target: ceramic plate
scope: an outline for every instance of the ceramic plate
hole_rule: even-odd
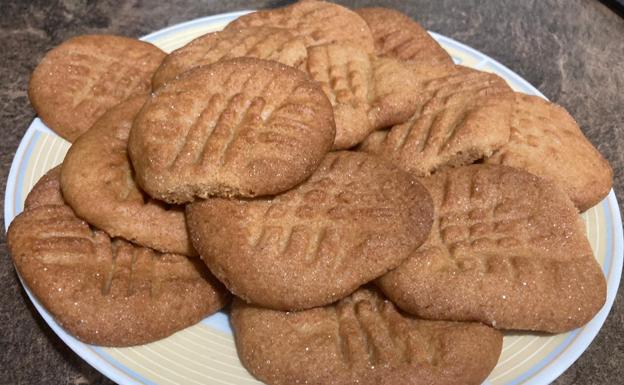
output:
[[[227,315],[219,313],[166,339],[142,346],[129,348],[106,348],[84,344],[66,333],[32,295],[29,289],[25,289],[38,311],[56,334],[80,356],[113,381],[122,384],[258,384],[241,365],[237,356]],[[613,190],[608,197],[583,215],[589,240],[608,280],[608,292],[606,304],[593,320],[584,327],[568,333],[551,336],[527,334],[509,334],[505,336],[503,350],[498,364],[485,383],[489,385],[546,384],[555,379],[581,355],[600,329],[612,305],[619,284],[622,265],[622,227],[619,208]],[[48,170],[61,162],[70,144],[51,131],[37,118],[31,124],[20,144],[11,167],[5,195],[5,228],[15,216],[22,211],[25,197],[35,183]],[[207,17],[176,25],[148,35],[142,38],[169,52],[202,34],[222,29],[227,23],[246,12],[238,12]],[[432,33],[433,37],[451,54],[457,63],[483,70],[494,72],[501,76],[517,91],[543,96],[538,90],[503,65],[473,49],[441,35]]]

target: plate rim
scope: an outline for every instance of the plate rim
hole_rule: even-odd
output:
[[[613,257],[610,273],[607,277],[607,297],[603,307],[588,324],[574,330],[571,341],[567,344],[551,359],[524,378],[519,377],[508,385],[519,383],[528,384],[548,384],[557,378],[575,362],[584,353],[600,331],[613,306],[621,281],[622,268],[624,261],[624,241],[622,225],[621,211],[613,189],[601,203],[608,206],[605,211],[610,217],[612,228],[608,228],[612,233],[611,252],[608,256]],[[76,339],[64,330],[43,307],[16,271],[20,283],[39,314],[59,338],[82,359],[115,383],[137,385],[154,383],[128,368],[121,369],[116,366],[114,357],[107,360],[94,352],[106,355],[98,346],[86,344]],[[44,126],[44,131],[51,132],[39,118],[35,117],[24,134],[13,157],[6,184],[4,204],[4,221],[5,233],[16,214],[14,210],[15,195],[14,193],[18,179],[18,168],[25,155],[27,141],[31,140],[36,131],[41,129],[38,125]],[[174,24],[140,37],[140,40],[151,42],[160,36],[208,23],[215,23],[223,19],[230,20],[254,11],[248,9],[201,17]],[[485,58],[508,76],[520,84],[535,91],[538,95],[548,100],[538,89],[521,76],[488,55],[454,39],[435,32],[427,31],[438,41],[443,41],[464,50]]]

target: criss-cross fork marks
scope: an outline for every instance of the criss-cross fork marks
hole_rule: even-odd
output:
[[[354,107],[365,106],[367,110],[370,109],[369,101],[372,86],[371,82],[373,69],[368,55],[362,51],[339,45],[324,45],[311,48],[310,50],[306,69],[313,79],[321,83],[324,91],[333,105],[340,104],[350,105]]]
[[[81,282],[85,285],[97,285],[102,296],[132,296],[139,290],[149,290],[150,298],[157,298],[161,293],[162,279],[173,276],[186,280],[196,278],[199,273],[192,268],[184,256],[161,254],[146,248],[137,247],[122,239],[112,239],[103,232],[93,229],[85,222],[77,218],[71,209],[64,205],[44,205],[28,210],[18,220],[18,226],[23,226],[22,233],[31,232],[29,236],[31,247],[28,257],[36,258],[45,267],[53,267],[70,272],[76,284]]]
[[[105,112],[110,106],[126,98],[131,94],[138,91],[147,91],[149,87],[149,77],[154,67],[136,65],[144,61],[158,63],[152,59],[154,54],[144,54],[131,61],[122,57],[116,58],[103,55],[92,55],[77,52],[71,54],[71,72],[76,74],[75,78],[71,76],[66,80],[66,85],[72,91],[72,107],[79,115],[84,114],[98,116]]]
[[[295,3],[288,7],[267,11],[261,11],[241,17],[228,25],[227,29],[237,29],[249,27],[268,26],[282,28],[288,28],[296,31],[299,36],[305,40],[308,47],[348,40],[365,48],[372,47],[372,37],[366,33],[365,23],[349,11],[334,4],[315,2]],[[370,39],[370,43],[365,41]]]
[[[502,102],[495,98],[483,98],[488,94],[497,94],[507,92],[506,86],[501,87],[488,73],[471,75],[467,77],[457,76],[449,78],[441,85],[439,80],[432,81],[425,85],[425,89],[431,92],[431,96],[421,109],[407,123],[393,127],[386,140],[393,141],[391,151],[396,154],[400,154],[404,149],[410,152],[430,152],[438,154],[452,141],[467,115],[476,110],[491,107],[495,107]]]
[[[286,59],[282,54],[297,54],[293,58],[294,62],[284,62],[284,64],[298,66],[305,56],[305,48],[302,42],[288,30],[265,27],[257,27],[241,30],[219,32],[207,35],[194,41],[186,47],[172,54],[178,66],[185,67],[195,67],[200,65],[213,63],[223,59],[241,57],[253,57],[262,59],[282,61]],[[300,47],[296,46],[299,41]]]
[[[381,31],[380,35],[375,36],[376,43],[381,55],[396,57],[402,60],[415,60],[422,59],[429,60],[431,56],[435,56],[439,60],[445,62],[450,62],[451,60],[447,53],[423,30],[418,30],[414,27],[407,29],[401,28],[404,27],[400,24],[396,26],[387,26],[387,30]]]
[[[437,256],[444,259],[444,263],[434,263],[437,268],[451,268],[460,271],[472,270],[485,274],[502,274],[513,280],[518,278],[520,270],[529,268],[525,258],[532,257],[540,248],[540,244],[547,235],[535,229],[539,207],[534,203],[540,200],[539,194],[522,199],[518,197],[505,197],[501,186],[497,186],[495,181],[505,180],[504,170],[498,172],[486,171],[483,175],[476,171],[468,183],[458,182],[450,173],[444,174],[444,181],[440,185],[442,189],[438,218],[434,223],[429,246],[423,249],[422,253]],[[439,251],[431,254],[431,249]]]
[[[375,294],[362,291],[341,301],[334,307],[336,320],[336,343],[340,359],[350,368],[364,367],[373,368],[377,366],[382,367],[397,367],[403,365],[415,364],[436,365],[438,360],[436,349],[429,339],[424,337],[420,332],[413,321],[406,319],[395,309],[393,304]]]
[[[567,141],[579,142],[580,131],[573,119],[565,111],[554,105],[545,105],[549,102],[540,100],[538,106],[524,99],[529,97],[517,95],[514,104],[514,112],[512,117],[510,141],[492,156],[492,162],[506,164],[506,156],[512,156],[524,150],[530,152],[539,151],[545,154],[559,154]],[[514,158],[514,163],[522,162],[524,156]],[[528,163],[530,159],[524,159],[524,164]],[[575,131],[571,127],[578,128]]]
[[[151,250],[137,247],[119,239],[105,239],[103,242],[99,251],[102,255],[102,268],[108,266],[102,288],[102,295],[119,295],[130,297],[140,290],[144,290],[148,285],[149,289],[149,296],[153,299],[159,297],[161,290],[161,280],[157,271],[158,259],[159,257],[157,253]]]
[[[339,266],[343,263],[349,263],[345,260],[347,251],[353,246],[350,253],[356,255],[373,234],[362,234],[359,244],[347,246],[344,237],[350,231],[355,231],[348,223],[358,218],[369,221],[374,220],[389,221],[400,216],[398,209],[387,204],[393,199],[384,188],[382,183],[378,186],[366,185],[356,182],[361,173],[367,174],[367,169],[375,166],[368,158],[354,160],[338,156],[325,166],[329,175],[323,177],[313,176],[309,182],[288,194],[267,203],[258,215],[256,223],[262,223],[253,232],[249,240],[250,247],[255,251],[303,261],[310,264],[329,258]],[[353,180],[343,185],[336,183],[336,179],[332,178],[331,173],[338,175],[351,175]],[[376,234],[384,233],[384,226],[371,226]],[[348,236],[356,236],[352,232]]]

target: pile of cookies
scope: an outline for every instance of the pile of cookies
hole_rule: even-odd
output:
[[[479,384],[497,363],[502,344],[501,330],[564,332],[587,323],[605,303],[606,281],[590,247],[578,213],[598,203],[611,189],[612,170],[564,109],[539,98],[514,92],[499,76],[460,66],[414,21],[394,10],[375,8],[352,10],[322,1],[305,0],[286,7],[247,14],[229,24],[223,31],[206,34],[168,55],[148,43],[122,37],[99,35],[74,37],[47,53],[32,75],[28,96],[39,116],[52,130],[73,143],[62,165],[45,174],[29,194],[23,211],[11,224],[7,238],[15,266],[32,292],[66,330],[88,344],[127,346],[159,340],[225,307],[232,296],[231,321],[241,362],[257,378],[269,384]]]

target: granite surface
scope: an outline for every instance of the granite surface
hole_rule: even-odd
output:
[[[355,6],[383,5],[396,8],[417,19],[427,28],[463,42],[493,57],[524,77],[552,100],[566,107],[576,118],[589,138],[609,160],[615,171],[614,189],[621,203],[624,190],[624,154],[621,150],[624,146],[624,20],[600,2],[588,0],[561,1],[480,1],[476,0],[414,1],[378,1],[344,1],[344,5]],[[2,107],[0,111],[0,190],[4,191],[12,159],[21,137],[35,115],[29,104],[26,91],[29,74],[47,50],[74,35],[89,33],[111,33],[136,37],[185,20],[227,11],[282,5],[285,1],[212,1],[160,0],[100,1],[67,0],[59,1],[0,2],[0,70]],[[106,384],[110,382],[66,347],[44,322],[27,299],[18,281],[6,249],[5,234],[3,230],[0,239],[0,384]],[[619,295],[601,332],[578,361],[556,380],[554,384],[621,384],[624,377],[624,298]]]

